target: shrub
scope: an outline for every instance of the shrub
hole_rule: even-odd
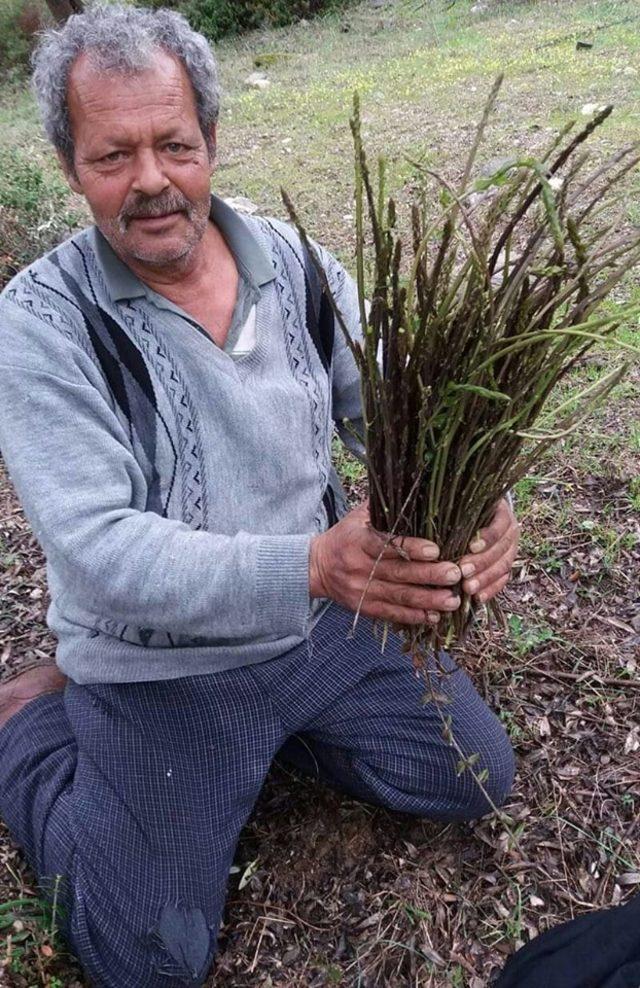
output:
[[[30,0],[0,0],[0,68],[5,71],[11,69],[20,71],[27,67],[35,36],[43,25],[43,13],[40,7]]]
[[[14,148],[0,149],[0,173],[2,177],[0,188],[0,290],[15,273],[61,241],[78,222],[79,216],[70,207],[70,194],[62,179],[47,172],[27,151]]]
[[[345,5],[346,0],[143,0],[148,6],[157,7],[162,6],[176,9],[185,14],[192,26],[213,41],[217,40],[226,35],[233,34],[266,26],[280,27],[302,18],[310,17]]]

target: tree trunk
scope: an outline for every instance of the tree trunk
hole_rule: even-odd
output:
[[[83,0],[46,0],[48,6],[56,21],[63,24],[69,16],[76,13],[80,13],[84,10]]]

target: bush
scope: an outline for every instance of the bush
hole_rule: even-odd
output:
[[[11,69],[23,70],[27,67],[35,36],[43,25],[43,13],[40,7],[32,0],[0,0],[0,69],[5,71]]]
[[[0,173],[2,177],[0,189],[0,289],[16,273],[43,253],[51,249],[69,234],[80,218],[70,207],[70,194],[63,180],[56,175],[49,174],[26,151],[10,148],[0,150]]]
[[[347,0],[143,0],[147,5],[155,7],[164,6],[179,10],[186,16],[193,28],[201,32],[211,40],[215,41],[226,35],[268,26],[279,27],[301,19],[344,6]]]

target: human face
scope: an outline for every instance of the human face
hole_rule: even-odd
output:
[[[72,188],[86,197],[96,223],[116,253],[139,274],[185,266],[201,242],[208,224],[213,161],[199,123],[194,95],[188,76],[180,61],[159,50],[150,67],[136,74],[107,73],[93,66],[85,54],[72,66],[67,93],[74,146],[74,169],[64,168]],[[209,136],[214,145],[215,130]]]

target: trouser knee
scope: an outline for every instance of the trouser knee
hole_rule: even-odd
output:
[[[106,909],[91,910],[84,901],[81,906],[76,902],[66,931],[70,945],[95,988],[181,988],[199,986],[205,983],[215,952],[217,930],[212,929],[203,911],[197,906],[168,901],[158,905],[157,909],[145,910],[145,915],[128,921],[114,909],[108,916]]]
[[[511,793],[515,772],[515,761],[513,749],[506,733],[496,718],[496,728],[477,752],[467,752],[467,768],[462,759],[457,767],[466,778],[467,784],[465,788],[468,795],[461,805],[461,816],[465,819],[476,819],[490,813],[503,806]],[[478,754],[477,760],[472,756]]]

